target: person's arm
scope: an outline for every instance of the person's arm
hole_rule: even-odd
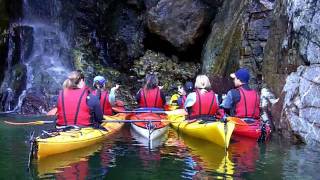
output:
[[[233,100],[231,91],[228,91],[227,95],[226,96],[223,100],[221,104],[220,103],[220,107],[222,107],[224,109],[231,109],[233,105]]]
[[[97,122],[101,123],[103,119],[103,115],[102,110],[101,108],[99,99],[95,96],[91,94],[87,97],[87,104],[90,109],[93,113],[95,122]]]
[[[191,107],[195,104],[196,100],[196,93],[194,92],[190,93],[189,93],[186,99],[184,105],[184,109],[189,113],[187,114],[191,114]]]
[[[194,92],[190,93],[187,97],[185,101],[184,108],[187,109],[189,107],[191,107],[195,104],[196,100],[196,94],[197,93]]]
[[[112,107],[113,106],[115,105],[116,96],[116,92],[119,87],[118,83],[116,86],[111,88],[109,95],[109,101]]]
[[[238,90],[234,89],[230,90],[229,90],[225,98],[221,104],[220,103],[220,107],[224,109],[227,114],[231,115],[235,112],[233,112],[235,108],[236,103],[240,101],[240,95]]]

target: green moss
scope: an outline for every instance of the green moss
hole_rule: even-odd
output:
[[[159,81],[161,85],[163,85],[164,90],[167,91],[171,90],[173,86],[181,85],[185,81],[194,79],[198,72],[199,72],[200,66],[199,64],[183,62],[178,62],[178,60],[174,58],[170,58],[165,56],[164,54],[158,53],[148,50],[144,56],[134,62],[132,69],[136,74],[137,78],[142,82],[145,77],[145,75],[151,72],[158,75]],[[139,87],[143,85],[141,84]]]
[[[230,35],[225,36],[226,38],[223,42],[223,47],[221,51],[221,53],[217,58],[215,64],[211,67],[211,71],[210,72],[214,75],[220,75],[225,76],[229,74],[239,67],[238,62],[239,57],[240,59],[240,54],[239,50],[241,46],[242,32],[239,24],[235,24],[236,27],[233,27],[231,32],[229,33]]]

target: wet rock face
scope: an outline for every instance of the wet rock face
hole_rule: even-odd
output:
[[[189,46],[194,44],[197,39],[203,35],[204,31],[204,26],[207,26],[210,22],[213,10],[208,8],[210,7],[205,4],[199,0],[160,0],[157,5],[152,7],[147,13],[147,24],[150,32],[159,35],[163,39],[171,43],[175,47],[181,51],[186,50]]]
[[[318,11],[320,5],[315,1],[288,1],[283,0],[277,1],[270,36],[266,46],[263,68],[265,80],[268,84],[281,99],[272,109],[272,115],[276,130],[277,130],[286,137],[298,137],[292,139],[297,139],[310,144],[316,142],[320,142],[319,112],[320,112],[319,104],[320,100],[319,50],[320,37],[319,32],[320,27],[318,22],[320,13]]]
[[[293,58],[296,56],[300,56],[305,64],[305,65],[299,67],[296,72],[290,74],[286,80],[286,84],[283,90],[285,94],[284,104],[283,109],[285,118],[289,121],[293,131],[301,136],[306,143],[320,142],[320,122],[319,118],[320,112],[320,58],[319,54],[320,46],[320,23],[319,25],[320,14],[319,10],[320,4],[315,1],[289,1],[287,5],[287,12],[289,19],[292,24],[292,33],[296,36],[292,37],[292,42],[297,42],[298,46],[298,54],[292,54],[288,57]]]
[[[290,74],[287,79],[286,84],[283,90],[285,94],[283,109],[284,114],[282,118],[283,118],[290,122],[291,127],[295,134],[302,136],[304,142],[309,143],[320,142],[320,118],[319,120],[320,112],[320,65],[315,65],[311,67],[302,66],[294,73]]]
[[[0,3],[0,42],[0,71],[3,72],[4,72],[4,68],[6,64],[6,60],[8,49],[8,31],[9,21],[9,17],[8,13],[6,9],[7,4],[6,3],[4,0],[1,0]],[[0,75],[0,82],[3,80],[4,76],[4,75],[2,72]]]
[[[271,18],[271,14],[274,7],[274,2],[270,0],[249,1],[243,0],[234,0],[230,1],[224,1],[222,7],[212,23],[212,29],[204,48],[202,58],[203,65],[202,66],[202,70],[207,73],[211,73],[220,76],[227,76],[238,68],[241,67],[247,67],[251,72],[251,83],[254,87],[258,87],[261,82],[261,73],[265,45],[269,35]]]
[[[112,67],[118,69],[128,69],[128,65],[132,64],[133,60],[143,54],[143,43],[144,34],[143,17],[141,17],[142,10],[141,9],[143,4],[139,1],[130,1],[126,2],[113,0],[109,1],[98,0],[92,1],[82,0],[77,4],[76,11],[76,26],[78,26],[77,35],[76,51],[82,55],[88,65],[89,63],[93,69],[95,64],[101,64],[108,67]]]
[[[27,96],[25,98],[21,107],[21,113],[26,114],[42,114],[46,112],[49,108],[49,104],[48,99],[45,94],[44,94],[37,92],[38,93],[27,92]]]

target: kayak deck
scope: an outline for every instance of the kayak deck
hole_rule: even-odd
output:
[[[225,123],[218,121],[210,122],[212,121],[192,120],[185,120],[185,116],[181,115],[169,115],[169,120],[171,121],[171,125],[176,131],[181,132],[190,136],[206,140],[214,143],[222,147],[226,147],[226,149],[229,145],[230,139],[235,126],[235,124],[230,122]]]
[[[124,123],[119,122],[115,122],[109,123],[105,122],[100,125],[106,129],[100,128],[87,127],[79,128],[72,128],[68,130],[63,131],[59,130],[56,131],[46,132],[41,136],[40,136],[35,139],[36,145],[36,153],[38,159],[55,154],[63,153],[95,144],[104,140],[104,138],[118,131],[122,127]],[[113,116],[104,116],[105,119],[110,120],[121,120],[125,119],[126,114],[118,114]]]
[[[132,125],[132,129],[133,129],[142,136],[151,140],[158,138],[165,134],[167,132],[169,124],[169,122],[164,122],[160,121],[163,120],[167,118],[167,116],[163,114],[149,113],[142,113],[138,114],[132,114],[126,117],[134,121],[135,120],[159,120],[159,122],[133,122]]]

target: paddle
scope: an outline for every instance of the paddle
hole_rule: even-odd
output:
[[[56,107],[52,109],[48,112],[47,113],[46,115],[51,116],[55,116],[57,113],[57,108]]]
[[[112,122],[127,123],[143,122],[173,122],[169,120],[159,119],[161,120],[146,120],[140,119],[142,120],[103,120],[103,122],[108,122],[106,123]]]
[[[144,119],[138,120],[140,119],[136,120],[131,120],[127,119],[129,120],[104,120],[101,122],[106,122],[115,123],[119,122],[121,123],[125,123],[142,122],[175,122],[175,121],[160,119],[162,120],[142,120]],[[44,121],[38,120],[40,121],[24,122],[19,122],[3,121],[7,124],[14,125],[39,125],[48,124],[52,124],[56,121]]]
[[[12,125],[36,125],[51,124],[55,122],[56,121],[44,121],[38,120],[40,121],[25,122],[18,122],[4,121],[4,123]]]
[[[187,115],[187,112],[183,109],[177,109],[175,110],[170,111],[156,110],[140,110],[124,111],[119,111],[119,113],[153,113],[160,114],[175,115]]]
[[[237,117],[233,117],[229,116],[230,117],[226,117],[226,120],[229,122],[231,122],[237,125],[248,125],[248,124],[244,122],[244,121]]]
[[[266,131],[266,122],[263,121],[262,123],[261,130],[261,134],[257,141],[258,142],[264,143],[262,142],[266,141],[267,132]]]

